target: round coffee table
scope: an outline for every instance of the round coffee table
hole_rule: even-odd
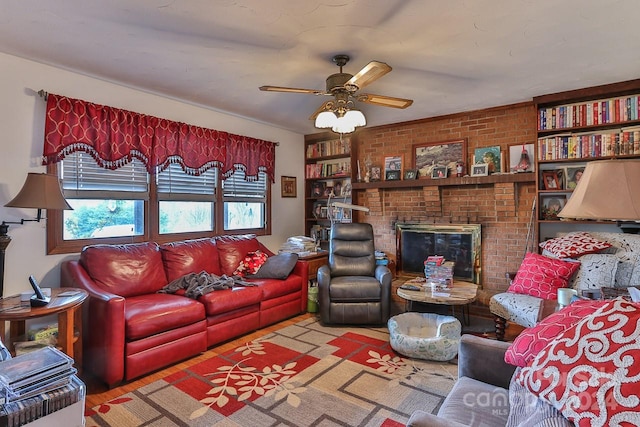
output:
[[[405,300],[407,305],[407,311],[412,311],[414,302],[423,303],[445,305],[450,305],[454,316],[455,316],[455,306],[462,306],[462,318],[465,325],[469,325],[469,318],[468,305],[477,299],[477,291],[478,287],[475,283],[463,281],[454,280],[451,287],[434,293],[430,288],[426,290],[426,278],[422,277],[416,277],[405,282],[403,285],[411,285],[419,287],[419,290],[410,290],[397,287],[397,295]]]

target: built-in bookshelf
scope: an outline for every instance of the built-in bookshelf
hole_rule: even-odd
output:
[[[591,221],[561,221],[556,215],[570,197],[588,162],[603,159],[640,157],[640,79],[535,97],[538,117],[537,126],[536,169],[538,174],[536,195],[538,240],[542,241],[564,232],[581,230],[606,231],[618,231],[612,223]]]
[[[353,159],[352,146],[350,138],[333,133],[305,135],[305,235],[316,238],[320,243],[321,247],[326,248],[331,221],[352,222],[352,213],[349,209],[333,208],[328,205],[334,201],[351,203]]]

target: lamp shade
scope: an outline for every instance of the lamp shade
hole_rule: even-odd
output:
[[[337,116],[331,111],[324,111],[319,113],[315,121],[315,127],[320,128],[328,128],[333,127],[337,120]]]
[[[4,205],[8,207],[69,210],[72,209],[63,196],[57,175],[33,173],[28,173],[25,183],[20,191],[12,200]]]
[[[621,221],[640,221],[640,160],[633,159],[592,161],[588,163],[580,180],[564,208],[557,215],[562,218]]]

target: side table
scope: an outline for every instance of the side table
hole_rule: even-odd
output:
[[[307,311],[310,313],[316,313],[318,309],[318,292],[317,283],[317,272],[321,266],[328,264],[328,251],[318,251],[316,253],[301,257],[299,257],[299,261],[303,262],[307,266],[308,278],[308,294]]]
[[[57,314],[58,318],[58,347],[75,361],[75,366],[80,372],[82,365],[82,313],[81,306],[88,296],[85,290],[77,288],[53,288],[50,303],[43,307],[32,307],[21,304],[19,295],[11,296],[0,300],[0,337],[5,338],[5,321],[10,323],[8,349],[14,351],[13,343],[26,334],[26,320]],[[75,331],[79,332],[77,337]]]

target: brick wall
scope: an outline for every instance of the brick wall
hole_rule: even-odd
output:
[[[370,208],[370,213],[357,212],[357,221],[370,223],[374,226],[377,249],[385,251],[393,258],[396,252],[395,227],[396,222],[450,223],[478,223],[482,225],[482,260],[481,283],[484,290],[489,294],[505,290],[507,285],[504,273],[517,270],[525,251],[527,230],[532,203],[535,198],[535,183],[507,183],[473,184],[440,187],[436,185],[412,188],[367,189],[355,192],[355,202]],[[384,157],[402,155],[404,159],[404,168],[411,167],[413,144],[454,140],[463,138],[467,140],[467,163],[476,148],[499,145],[507,157],[509,145],[534,143],[536,138],[536,113],[532,102],[512,105],[372,128],[360,129],[356,139],[358,158],[362,166],[367,155],[373,160],[374,165],[382,165]]]

